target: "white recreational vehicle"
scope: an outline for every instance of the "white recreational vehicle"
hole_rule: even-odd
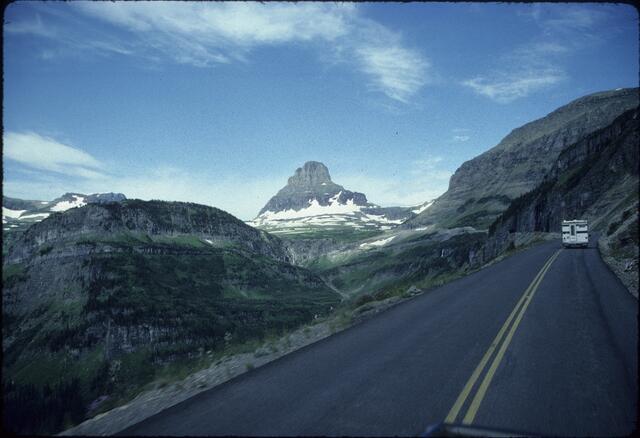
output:
[[[562,225],[562,243],[564,247],[571,247],[576,246],[583,247],[587,247],[589,238],[587,220],[563,220]]]

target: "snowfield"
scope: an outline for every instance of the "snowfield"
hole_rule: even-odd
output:
[[[59,212],[60,211],[65,211],[72,208],[81,207],[87,204],[85,203],[84,197],[73,195],[74,199],[73,201],[62,201],[56,204],[55,206],[51,207],[51,211]]]
[[[2,209],[3,218],[7,217],[15,219],[19,218],[21,214],[25,212],[27,210],[14,210],[4,207]]]
[[[352,215],[361,211],[361,206],[354,204],[352,199],[347,200],[346,204],[342,204],[338,202],[341,191],[329,200],[330,204],[326,206],[320,205],[316,198],[309,201],[309,206],[303,209],[297,210],[290,209],[277,212],[267,211],[256,218],[254,222],[267,222],[288,220],[308,217],[328,215]]]
[[[419,209],[412,210],[413,213],[418,214],[422,213],[424,211],[432,205],[434,201],[433,200],[427,202],[418,208]]]
[[[344,203],[337,201],[343,192],[341,191],[329,199],[329,205],[320,205],[317,199],[311,199],[307,207],[297,210],[292,209],[275,212],[266,211],[247,224],[256,227],[267,227],[275,230],[301,228],[311,226],[334,227],[350,227],[358,229],[367,228],[389,229],[403,222],[402,219],[393,220],[388,218],[383,214],[378,215],[365,212],[374,205],[370,204],[366,206],[356,205],[351,198]]]
[[[26,219],[39,219],[41,220],[46,218],[51,214],[49,213],[39,213],[37,214],[33,214],[21,216],[19,219],[21,220]]]
[[[391,236],[391,237],[374,241],[372,242],[367,242],[360,245],[360,248],[376,247],[380,247],[385,245],[392,241],[397,236]]]

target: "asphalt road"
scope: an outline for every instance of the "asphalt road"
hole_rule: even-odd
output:
[[[532,248],[478,272],[399,305],[363,323],[193,397],[121,432],[125,435],[414,435],[421,435],[428,426],[446,420],[458,399],[464,399],[454,422],[461,423],[473,413],[470,424],[547,435],[629,435],[636,427],[637,396],[638,304],[600,258],[596,248],[561,250],[560,242],[550,242]],[[468,383],[478,368],[477,380]],[[463,398],[465,386],[470,386],[467,396]],[[557,253],[551,265],[544,265]]]

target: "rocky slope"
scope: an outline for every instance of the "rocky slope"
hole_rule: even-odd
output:
[[[516,232],[559,232],[562,220],[588,219],[591,233],[597,232],[605,245],[605,251],[630,273],[628,287],[637,290],[638,230],[638,194],[640,154],[638,147],[640,140],[640,122],[638,118],[638,109],[626,111],[608,126],[596,131],[561,151],[555,163],[538,187],[513,201],[507,210],[491,225],[487,249],[488,255],[496,254],[504,250],[511,242]]]
[[[485,230],[496,217],[506,209],[512,200],[536,187],[551,169],[563,149],[583,139],[592,133],[609,125],[621,114],[638,106],[638,88],[597,93],[580,98],[554,111],[548,115],[514,130],[495,147],[462,165],[451,178],[447,192],[437,199],[431,207],[416,217],[407,221],[402,227],[413,228],[431,225],[442,227],[471,226]]]
[[[127,200],[118,203],[90,204],[51,215],[32,226],[11,244],[3,265],[3,389],[6,411],[12,414],[12,425],[24,433],[50,433],[83,420],[87,407],[94,401],[120,397],[148,382],[167,364],[202,355],[204,351],[219,352],[296,327],[330,311],[342,298],[309,270],[288,264],[290,256],[280,239],[250,226],[221,210],[191,203]],[[36,422],[32,412],[44,412]]]
[[[309,161],[295,171],[286,184],[260,211],[258,216],[248,224],[270,231],[289,234],[333,230],[352,230],[371,231],[389,229],[418,214],[413,211],[419,208],[389,207],[380,207],[367,201],[366,196],[362,193],[350,191],[332,181],[326,166],[319,162]]]

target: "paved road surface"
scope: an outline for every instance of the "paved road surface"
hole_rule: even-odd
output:
[[[457,400],[463,400],[453,421],[460,423],[472,417],[470,424],[548,435],[627,435],[636,426],[637,390],[638,303],[601,260],[596,248],[561,250],[560,242],[549,242],[530,249],[483,270],[404,303],[361,324],[248,373],[179,404],[121,432],[125,435],[421,435],[428,426],[450,417]],[[477,379],[469,382],[477,369]]]

